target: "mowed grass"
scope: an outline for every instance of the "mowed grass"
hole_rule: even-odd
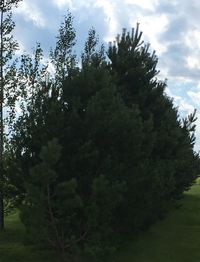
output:
[[[185,195],[185,197],[179,202],[182,204],[181,208],[175,210],[168,214],[167,218],[153,226],[148,232],[144,232],[140,237],[133,241],[117,252],[116,256],[108,262],[200,262],[200,185],[194,185]]]
[[[46,262],[46,261],[50,262],[54,262],[58,261],[55,257],[54,253],[51,250],[47,251],[39,250],[37,249],[33,246],[24,244],[25,237],[25,232],[24,228],[19,219],[19,217],[18,212],[12,212],[14,213],[5,218],[5,230],[2,232],[0,232],[0,262]]]
[[[142,234],[135,240],[127,244],[120,251],[119,249],[114,257],[109,259],[109,262],[189,262],[200,262],[200,185],[195,185],[186,193],[184,198],[179,202],[182,204],[181,208],[174,210],[168,214],[167,218],[153,226],[149,231]],[[52,250],[45,251],[39,250],[32,246],[24,244],[24,237],[25,233],[23,225],[20,222],[19,217],[17,212],[16,212],[6,217],[6,229],[4,232],[0,232],[0,262],[54,262],[58,261]]]

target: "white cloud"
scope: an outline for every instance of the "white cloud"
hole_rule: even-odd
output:
[[[190,28],[192,29],[188,32],[186,32],[185,39],[185,44],[189,47],[193,47],[200,48],[200,33],[198,29],[194,29]],[[192,26],[195,27],[195,25]],[[194,50],[195,52],[195,49]]]
[[[195,107],[187,102],[183,99],[182,99],[177,103],[180,111],[183,115],[187,115],[193,112],[195,108]],[[175,100],[174,98],[175,102],[177,102],[175,97]]]
[[[33,3],[35,2],[33,1],[24,0],[19,6],[16,10],[16,13],[21,14],[24,18],[27,21],[31,21],[38,27],[44,27],[46,23],[44,18],[42,14],[40,9],[38,8],[40,7]]]
[[[118,19],[116,16],[115,4],[108,0],[96,0],[95,7],[101,7],[105,15],[105,21],[108,25],[109,29],[104,38],[104,41],[107,42],[112,41],[118,32],[118,27],[119,27],[118,23]]]
[[[143,37],[149,41],[151,45],[152,48],[156,50],[157,54],[160,55],[164,52],[166,51],[167,46],[160,42],[159,39],[159,34],[164,31],[168,24],[168,20],[166,15],[162,15],[158,16],[153,15],[145,16],[145,17],[141,14],[136,15],[138,16],[132,15],[131,16],[129,20],[129,25],[130,23],[131,27],[135,27],[136,22],[139,21],[140,23],[140,28],[144,33]]]
[[[193,69],[194,68],[200,68],[200,60],[196,57],[192,56],[188,56],[187,59],[187,63],[189,67]]]
[[[139,0],[125,0],[125,4],[130,5],[136,5],[142,8],[152,10],[152,11],[154,10],[156,5],[157,5],[159,1],[157,0],[143,0],[137,1]]]
[[[62,9],[64,7],[69,7],[71,11],[72,10],[74,9],[74,5],[73,0],[53,0],[53,3],[60,9]]]
[[[167,88],[166,91],[167,95],[168,95],[173,98],[173,99],[175,106],[178,106],[180,114],[182,115],[180,116],[185,116],[193,112],[195,108],[194,106],[187,101],[182,97],[178,95],[173,94],[169,88]]]
[[[200,104],[200,92],[198,92],[188,91],[187,93],[190,98],[192,99],[193,103],[199,106]]]

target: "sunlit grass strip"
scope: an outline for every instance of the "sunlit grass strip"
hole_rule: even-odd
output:
[[[200,261],[200,184],[196,184],[186,193],[184,199],[180,200],[182,207],[170,213],[165,220],[159,222],[151,228],[148,232],[144,232],[138,239],[128,244],[126,248],[118,252],[116,256],[113,260],[109,260],[109,262],[188,262],[186,261],[195,262]]]

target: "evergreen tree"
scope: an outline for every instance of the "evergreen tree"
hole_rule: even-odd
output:
[[[52,141],[48,142],[47,146],[43,146],[40,154],[41,162],[30,169],[31,183],[27,183],[26,187],[27,191],[26,197],[24,201],[22,212],[22,220],[28,229],[29,238],[37,244],[42,242],[48,244],[57,250],[58,254],[60,257],[61,261],[65,261],[65,253],[76,245],[75,244],[84,239],[86,232],[82,231],[79,217],[83,207],[82,200],[76,192],[77,188],[77,183],[75,179],[72,179],[68,181],[59,182],[59,178],[56,169],[57,164],[60,158],[61,148],[55,138]]]
[[[192,183],[199,169],[199,156],[193,152],[195,124],[195,114],[181,121],[172,100],[164,92],[166,83],[157,80],[157,58],[142,41],[138,26],[131,34],[123,30],[122,36],[108,49],[109,64],[106,58],[104,47],[99,45],[95,30],[90,30],[81,59],[81,67],[77,63],[72,50],[75,42],[75,32],[72,25],[72,19],[70,15],[61,26],[56,47],[50,54],[56,73],[45,80],[46,69],[41,65],[42,51],[38,44],[34,61],[28,56],[23,56],[19,75],[23,80],[20,85],[22,97],[29,98],[27,103],[21,102],[22,114],[16,121],[11,139],[11,146],[8,172],[11,180],[18,191],[21,201],[21,216],[30,238],[34,241],[52,246],[61,254],[60,258],[63,262],[67,255],[77,256],[81,254],[102,259],[102,255],[113,251],[117,244],[117,240],[122,241],[123,237],[131,236],[136,232],[147,228],[159,218],[163,217],[173,203]],[[30,89],[31,97],[26,95]]]

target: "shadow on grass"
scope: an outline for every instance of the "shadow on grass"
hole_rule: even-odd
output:
[[[33,246],[24,244],[25,234],[25,230],[19,219],[19,215],[18,212],[15,212],[11,214],[5,219],[5,230],[2,232],[0,232],[0,261],[3,262],[42,262],[47,261],[52,262],[56,262],[57,260],[53,251],[36,250]]]
[[[147,232],[143,232],[140,236],[131,241],[121,248],[114,257],[107,260],[110,262],[189,262],[187,261],[194,262],[200,261],[200,192],[200,185],[195,185],[189,191],[185,193],[184,198],[178,201],[177,203],[180,208],[171,211],[166,218],[150,228]],[[39,250],[29,245],[24,245],[25,230],[19,219],[19,214],[16,212],[6,217],[6,230],[0,233],[0,262],[57,262],[58,260],[55,256],[52,250],[45,251]]]

